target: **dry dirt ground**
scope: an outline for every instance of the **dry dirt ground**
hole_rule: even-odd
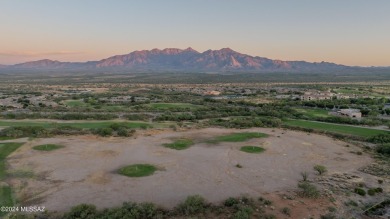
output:
[[[151,202],[164,207],[173,207],[190,195],[199,194],[209,201],[217,203],[231,196],[235,197],[246,195],[251,197],[268,196],[272,199],[279,199],[276,194],[296,190],[298,181],[302,179],[300,173],[307,170],[314,179],[315,173],[312,167],[316,164],[322,164],[328,168],[329,174],[340,173],[363,174],[356,170],[372,161],[370,157],[349,153],[356,146],[345,147],[346,143],[334,140],[328,137],[300,132],[259,128],[242,130],[211,128],[178,132],[166,131],[143,133],[131,138],[103,138],[92,136],[61,137],[33,140],[24,145],[8,158],[9,171],[32,171],[35,177],[21,178],[13,178],[9,183],[13,186],[18,198],[24,203],[45,205],[49,211],[64,211],[75,205],[82,203],[95,204],[98,208],[118,206],[126,201]],[[140,178],[129,178],[115,173],[120,167],[138,163],[145,163],[157,165],[160,169],[154,175]],[[224,142],[217,144],[208,144],[203,142],[216,136],[236,132],[254,132],[252,131],[267,133],[269,137],[234,143]],[[178,151],[163,147],[162,144],[182,137],[195,139],[196,144],[185,150]],[[32,150],[33,146],[47,143],[62,144],[66,147],[50,152]],[[256,145],[264,147],[266,151],[260,154],[249,154],[238,150],[243,145]],[[314,204],[312,211],[319,208]],[[292,207],[302,204],[302,200]],[[239,163],[243,168],[235,167]]]

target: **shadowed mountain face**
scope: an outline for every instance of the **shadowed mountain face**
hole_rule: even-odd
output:
[[[239,53],[228,48],[224,48],[220,50],[208,50],[202,53],[197,52],[191,48],[183,49],[185,50],[171,48],[161,50],[157,49],[149,50],[137,51],[124,55],[117,55],[99,61],[83,62],[63,62],[48,60],[48,59],[18,64],[10,66],[3,66],[2,69],[12,69],[37,70],[41,69],[52,70],[66,70],[73,69],[80,70],[84,69],[127,70],[159,71],[163,72],[168,71],[190,71],[213,72],[227,72],[231,71],[242,72],[308,72],[317,71],[323,72],[346,69],[351,67],[324,62],[318,63],[311,63],[303,61],[283,61],[251,56]]]

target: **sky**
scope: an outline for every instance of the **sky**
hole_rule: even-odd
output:
[[[304,60],[312,62],[328,61],[340,64],[362,66],[390,66],[390,0],[384,0],[202,0],[51,0],[0,0],[0,64],[11,64],[48,58],[61,61],[81,61],[98,60],[115,55],[126,54],[136,50],[147,50],[155,48],[185,48],[190,47],[201,52],[210,49],[219,49],[228,47],[236,51],[250,55],[282,60]]]

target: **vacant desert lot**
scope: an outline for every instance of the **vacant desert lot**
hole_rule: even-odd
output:
[[[219,202],[231,196],[247,195],[257,197],[265,193],[296,189],[297,181],[301,179],[300,173],[307,170],[314,177],[313,165],[318,164],[326,165],[330,173],[341,172],[360,174],[356,169],[371,162],[371,158],[350,153],[351,150],[357,150],[354,146],[345,147],[346,143],[323,136],[275,129],[250,129],[244,130],[209,128],[182,132],[162,131],[147,135],[147,131],[131,138],[102,138],[91,136],[63,137],[33,140],[23,146],[9,157],[10,172],[32,171],[35,177],[14,178],[11,183],[20,200],[30,204],[42,204],[49,210],[66,210],[75,205],[82,203],[91,203],[100,208],[118,206],[124,201],[153,202],[164,207],[172,207],[182,201],[189,195],[199,194],[212,202]],[[117,170],[123,166],[138,163],[154,164],[160,170],[150,176],[139,178],[130,178],[117,174]],[[245,142],[222,142],[217,144],[205,143],[208,139],[233,132],[260,132],[269,134],[269,137],[252,139]],[[185,150],[174,150],[161,145],[172,142],[172,138],[192,138],[196,144]],[[33,145],[48,144],[62,144],[66,147],[53,151],[37,151],[32,149]],[[255,145],[265,148],[265,152],[258,154],[245,153],[239,150],[243,145]],[[243,168],[237,168],[235,164],[240,164]]]

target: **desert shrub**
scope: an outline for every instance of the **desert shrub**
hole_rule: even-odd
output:
[[[321,165],[316,165],[312,168],[317,171],[319,175],[321,175],[327,171],[326,167]]]
[[[204,212],[206,204],[204,198],[198,195],[194,195],[194,196],[188,196],[184,203],[179,204],[178,209],[178,211],[184,215],[192,215]]]
[[[371,188],[367,190],[367,194],[371,196],[374,196],[376,194],[376,190],[373,188]]]
[[[224,206],[229,207],[231,207],[239,203],[239,200],[236,198],[231,197],[227,199],[224,201]]]
[[[377,187],[376,189],[375,187],[375,192],[378,193],[382,193],[383,192],[383,188],[379,187]]]
[[[66,213],[63,218],[66,219],[93,219],[97,217],[97,213],[96,206],[92,205],[83,204],[76,206],[71,209],[70,212]]]
[[[267,205],[271,205],[272,203],[272,201],[270,200],[264,200],[264,204]]]
[[[365,196],[366,195],[366,191],[364,189],[360,188],[355,188],[354,191],[355,193],[361,195],[361,196]]]
[[[301,172],[301,175],[303,179],[303,181],[307,181],[308,177],[309,174],[305,171],[306,172]]]
[[[385,143],[390,143],[390,134],[385,134],[381,133],[383,134],[379,134],[372,137],[367,140],[374,143],[384,144]]]
[[[287,207],[285,207],[281,209],[281,212],[286,215],[291,216],[291,210]]]
[[[350,201],[343,203],[347,206],[352,206],[357,207],[358,205],[358,203],[352,200],[348,200]]]
[[[323,219],[336,219],[336,216],[331,213],[327,213],[329,214],[323,215],[322,214],[320,218]]]
[[[130,136],[130,134],[127,128],[124,128],[122,127],[117,130],[117,135],[119,136],[126,137]]]
[[[250,219],[253,212],[253,209],[249,207],[245,206],[247,207],[241,207],[233,216],[234,219]]]
[[[385,144],[377,146],[376,150],[377,150],[378,153],[388,156],[390,156],[390,142],[389,144]]]
[[[96,134],[104,137],[109,136],[111,136],[113,132],[113,129],[111,128],[97,128],[99,129],[95,129],[94,132]]]
[[[381,184],[383,184],[383,180],[382,179],[378,179],[378,183]]]
[[[50,134],[49,130],[43,127],[39,126],[18,126],[14,127],[10,127],[2,130],[1,129],[0,136],[12,137],[16,138],[17,137],[46,137],[50,136]]]
[[[316,186],[311,184],[308,182],[301,182],[303,183],[298,183],[298,188],[302,189],[301,194],[303,197],[314,198],[318,198],[320,196],[320,192],[319,191],[316,187]]]
[[[157,213],[157,209],[155,205],[152,203],[142,203],[138,205],[140,213],[140,218],[153,218],[155,217]]]

